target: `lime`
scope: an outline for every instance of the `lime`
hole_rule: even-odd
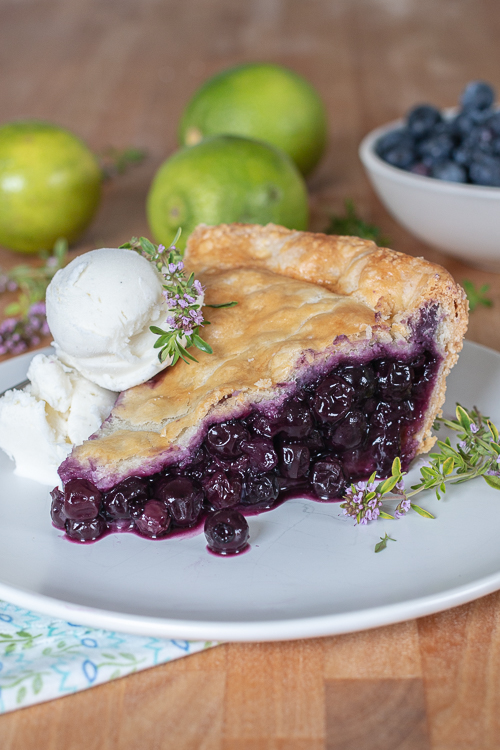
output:
[[[266,224],[272,222],[291,228],[302,229],[307,228],[308,212],[306,188],[302,177],[294,164],[285,153],[267,143],[231,135],[221,135],[205,139],[198,145],[181,149],[163,163],[156,174],[148,195],[147,208],[150,227],[158,242],[169,245],[179,226],[183,230],[178,248],[183,248],[189,235],[198,224],[205,223],[210,225],[235,222]]]
[[[0,244],[17,251],[28,253],[51,249],[58,238],[65,238],[70,242],[75,241],[90,222],[100,201],[102,174],[96,158],[83,142],[67,130],[52,124],[36,121],[19,121],[0,126]]]
[[[180,145],[194,145],[207,136],[218,134],[235,134],[266,141],[285,151],[294,161],[303,174],[308,174],[318,162],[325,148],[327,132],[327,122],[325,108],[316,90],[301,76],[282,66],[266,63],[251,63],[228,69],[209,79],[193,96],[182,117],[179,130]]]

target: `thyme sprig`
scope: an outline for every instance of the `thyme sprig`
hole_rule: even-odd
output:
[[[462,285],[466,293],[469,303],[469,310],[471,313],[480,305],[486,307],[493,307],[493,300],[487,296],[490,286],[486,284],[476,288],[475,284],[471,280],[463,279],[462,281]]]
[[[55,243],[52,253],[40,253],[43,264],[36,267],[25,264],[19,264],[8,270],[4,271],[0,268],[0,292],[13,292],[18,291],[18,299],[6,307],[5,314],[26,317],[31,306],[45,300],[46,289],[56,272],[62,268],[67,262],[68,246],[66,239],[60,238]]]
[[[204,318],[201,308],[204,304],[204,289],[199,280],[196,280],[193,272],[187,278],[184,272],[183,257],[175,245],[180,235],[179,229],[172,243],[167,250],[163,244],[155,245],[145,237],[134,238],[119,247],[134,250],[150,261],[156,268],[163,278],[163,295],[170,313],[166,319],[168,330],[155,326],[150,326],[150,331],[158,337],[153,347],[160,350],[157,356],[162,364],[168,360],[171,367],[175,365],[180,358],[188,364],[192,361],[197,362],[196,358],[187,350],[193,346],[210,355],[214,351],[200,335],[200,329],[211,323]],[[215,308],[232,307],[238,303],[234,302],[205,306]]]
[[[500,440],[499,431],[489,418],[482,415],[476,407],[469,411],[457,403],[455,420],[437,417],[434,427],[437,431],[442,425],[456,433],[457,445],[453,446],[449,437],[436,443],[438,449],[430,454],[426,463],[420,469],[420,481],[407,492],[404,482],[405,473],[401,469],[401,462],[398,457],[393,461],[390,477],[377,483],[375,473],[365,482],[354,483],[347,489],[341,506],[345,515],[355,518],[357,524],[363,525],[380,518],[390,520],[402,517],[411,510],[426,518],[435,518],[430,512],[412,502],[411,498],[423,491],[434,490],[439,501],[445,493],[449,484],[457,484],[481,477],[491,487],[500,490]],[[398,501],[395,509],[391,514],[383,504],[387,500]]]
[[[0,270],[0,293],[9,292],[18,292],[17,299],[5,308],[4,312],[9,316],[0,323],[0,355],[11,354],[20,354],[32,347],[40,344],[42,337],[50,334],[46,318],[45,299],[46,289],[56,272],[67,263],[68,245],[66,239],[58,239],[51,254],[40,254],[44,264],[36,267],[20,264],[6,271]]]
[[[345,209],[345,215],[330,215],[330,225],[325,229],[325,234],[336,235],[355,236],[373,241],[380,246],[389,246],[390,240],[383,235],[379,227],[364,220],[358,214],[354,202],[350,199],[346,199],[344,203]]]

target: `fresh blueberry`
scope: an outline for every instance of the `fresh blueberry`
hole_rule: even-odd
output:
[[[488,109],[494,104],[495,94],[493,89],[488,83],[481,81],[474,81],[467,84],[460,97],[460,104],[464,110],[483,110]]]
[[[382,136],[377,142],[375,146],[376,153],[381,157],[385,159],[385,155],[396,148],[408,148],[413,151],[414,144],[414,140],[406,128],[390,131]]]
[[[436,125],[441,122],[442,118],[440,111],[436,107],[426,104],[418,105],[411,109],[407,118],[407,126],[409,131],[416,139],[420,139],[430,135]]]
[[[102,517],[99,515],[91,520],[76,520],[68,518],[66,521],[65,527],[67,536],[73,540],[84,543],[85,542],[94,541],[104,534],[107,528],[106,523]]]
[[[69,482],[65,485],[64,492],[64,512],[67,518],[76,521],[87,521],[96,518],[100,509],[102,498],[101,492],[90,481],[83,479],[76,479]]]
[[[143,535],[152,538],[157,538],[165,535],[169,530],[171,523],[170,515],[166,504],[156,499],[152,499],[147,501],[141,513],[135,520],[135,528]]]
[[[383,158],[386,162],[395,167],[406,170],[409,169],[416,159],[416,156],[414,148],[409,146],[401,145],[402,146],[397,146],[390,150],[384,153]]]
[[[240,553],[245,549],[248,543],[249,533],[249,529],[247,521],[241,513],[233,509],[227,510],[218,510],[208,516],[205,523],[204,531],[208,546],[211,551],[221,555],[231,555]]]
[[[430,168],[422,162],[417,162],[410,167],[409,171],[415,174],[422,176],[430,176],[431,172]]]
[[[321,500],[326,501],[341,497],[345,488],[345,479],[341,462],[335,458],[326,458],[316,462],[313,468],[312,475],[312,486],[317,497]]]
[[[431,168],[431,176],[437,179],[458,183],[465,183],[467,180],[467,173],[464,167],[452,161],[448,161],[440,162]]]
[[[174,523],[180,527],[190,527],[196,524],[202,508],[203,502],[203,494],[199,487],[187,477],[180,477],[171,479],[167,478],[160,479],[155,488],[154,495],[155,499],[159,500],[165,504]],[[146,503],[145,512],[148,506]]]
[[[469,143],[463,141],[452,153],[453,160],[456,164],[466,168],[474,161],[475,147]]]
[[[448,134],[441,134],[436,136],[432,135],[421,142],[418,146],[418,153],[421,161],[426,165],[431,167],[439,161],[447,159],[451,155],[454,145],[453,139]]]
[[[476,155],[476,160],[470,165],[469,172],[470,179],[472,183],[479,185],[495,187],[500,187],[500,158],[496,156],[490,156],[484,155],[480,157]]]
[[[207,500],[212,507],[218,509],[233,507],[240,503],[242,491],[242,480],[237,476],[229,476],[221,470],[203,479],[203,487]]]

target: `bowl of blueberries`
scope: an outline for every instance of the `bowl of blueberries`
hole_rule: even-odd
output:
[[[379,197],[396,220],[421,240],[472,265],[500,272],[500,109],[495,106],[495,92],[489,84],[481,81],[472,81],[462,92],[458,108],[442,110],[428,104],[417,105],[410,110],[405,119],[377,128],[365,137],[360,146],[360,158]]]

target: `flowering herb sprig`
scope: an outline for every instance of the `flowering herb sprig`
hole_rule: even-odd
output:
[[[367,482],[354,483],[347,489],[341,507],[345,515],[355,518],[357,524],[363,525],[378,519],[394,520],[403,516],[411,510],[426,518],[435,518],[431,513],[412,502],[411,498],[422,491],[433,489],[439,501],[444,494],[448,484],[458,484],[480,477],[491,487],[500,490],[500,438],[498,430],[491,420],[483,416],[476,407],[469,411],[457,403],[455,420],[449,420],[441,417],[437,418],[434,426],[437,430],[443,425],[457,434],[457,445],[453,446],[448,436],[444,441],[437,440],[437,450],[430,454],[427,462],[420,468],[420,481],[407,492],[404,482],[405,472],[402,472],[400,459],[396,458],[393,463],[390,477],[377,483],[375,472]],[[383,506],[385,500],[399,500],[392,514]]]
[[[204,303],[204,289],[200,281],[195,279],[193,272],[186,278],[182,256],[175,245],[180,235],[180,230],[167,250],[164,245],[155,245],[144,237],[134,238],[120,247],[134,250],[153,263],[163,278],[163,295],[170,313],[166,319],[169,329],[165,330],[157,326],[150,326],[150,330],[158,337],[153,347],[159,348],[158,358],[162,363],[169,359],[172,367],[180,358],[186,362],[197,361],[187,350],[193,346],[204,352],[211,354],[213,351],[209,344],[200,336],[200,330],[203,326],[211,324],[204,317],[201,309]],[[217,305],[204,305],[213,308],[231,307],[237,304],[236,301]]]
[[[9,317],[0,323],[0,355],[9,354],[19,354],[40,343],[41,337],[49,334],[45,313],[45,294],[48,285],[57,271],[66,264],[68,245],[66,239],[58,239],[51,254],[41,254],[43,265],[35,267],[24,264],[20,264],[7,271],[0,270],[0,294],[6,292],[18,292],[17,300],[6,307],[4,311]]]

